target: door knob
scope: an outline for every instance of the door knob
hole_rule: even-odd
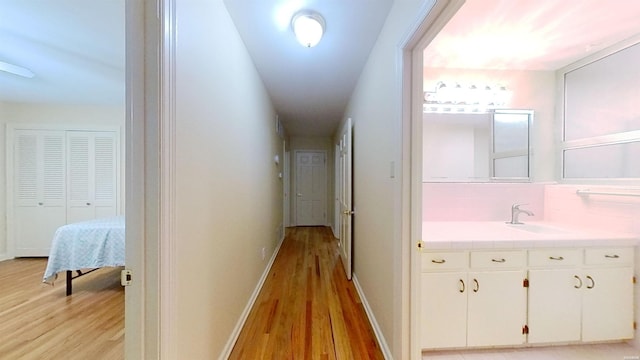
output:
[[[301,193],[297,193],[297,195],[298,197],[302,197],[302,194]]]

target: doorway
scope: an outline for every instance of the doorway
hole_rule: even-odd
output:
[[[327,184],[326,151],[295,151],[296,170],[295,177],[295,192],[296,196],[294,204],[295,208],[295,224],[298,226],[322,226],[326,225],[326,212]]]

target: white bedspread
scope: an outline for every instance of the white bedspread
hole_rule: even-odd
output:
[[[69,270],[92,269],[92,268],[124,266],[125,256],[125,225],[124,216],[97,219],[60,226],[57,230],[53,239],[46,270],[42,282],[52,284],[59,272]]]

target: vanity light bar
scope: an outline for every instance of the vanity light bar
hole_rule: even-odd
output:
[[[511,97],[511,93],[504,85],[496,85],[492,86],[486,85],[478,86],[474,84],[462,86],[460,83],[448,83],[441,81],[436,84],[435,91],[424,91],[424,112],[459,112],[486,113],[489,109],[504,108]]]

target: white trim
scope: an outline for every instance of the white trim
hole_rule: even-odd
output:
[[[2,253],[1,255],[0,253],[0,262],[3,261],[9,260],[13,258],[14,257],[10,256],[6,253]]]
[[[159,133],[159,186],[160,197],[158,218],[159,222],[159,294],[159,338],[160,342],[159,353],[161,359],[175,359],[179,358],[178,350],[174,338],[174,323],[176,323],[176,312],[177,292],[173,290],[177,281],[176,277],[175,240],[175,183],[176,165],[175,161],[176,147],[176,73],[177,27],[176,0],[163,0],[160,8],[161,28],[160,69],[160,87],[159,96],[160,100]]]
[[[258,297],[267,278],[278,253],[284,240],[284,234],[283,234],[274,252],[256,286],[243,311],[226,344],[218,360],[228,359],[235,345],[252,309]]]
[[[354,285],[359,296],[375,335],[381,350],[385,359],[393,359],[392,353],[387,343],[382,331],[366,298],[357,278],[356,274],[354,272],[352,279]]]
[[[420,313],[420,260],[419,253],[414,246],[421,240],[422,226],[422,137],[421,124],[423,109],[423,51],[464,3],[464,0],[434,0],[431,7],[425,7],[416,19],[418,25],[414,26],[401,44],[402,86],[402,177],[400,198],[402,202],[401,207],[401,237],[402,241],[401,256],[401,272],[402,316],[401,333],[403,354],[408,354],[409,359],[421,359],[420,330],[418,321]]]

